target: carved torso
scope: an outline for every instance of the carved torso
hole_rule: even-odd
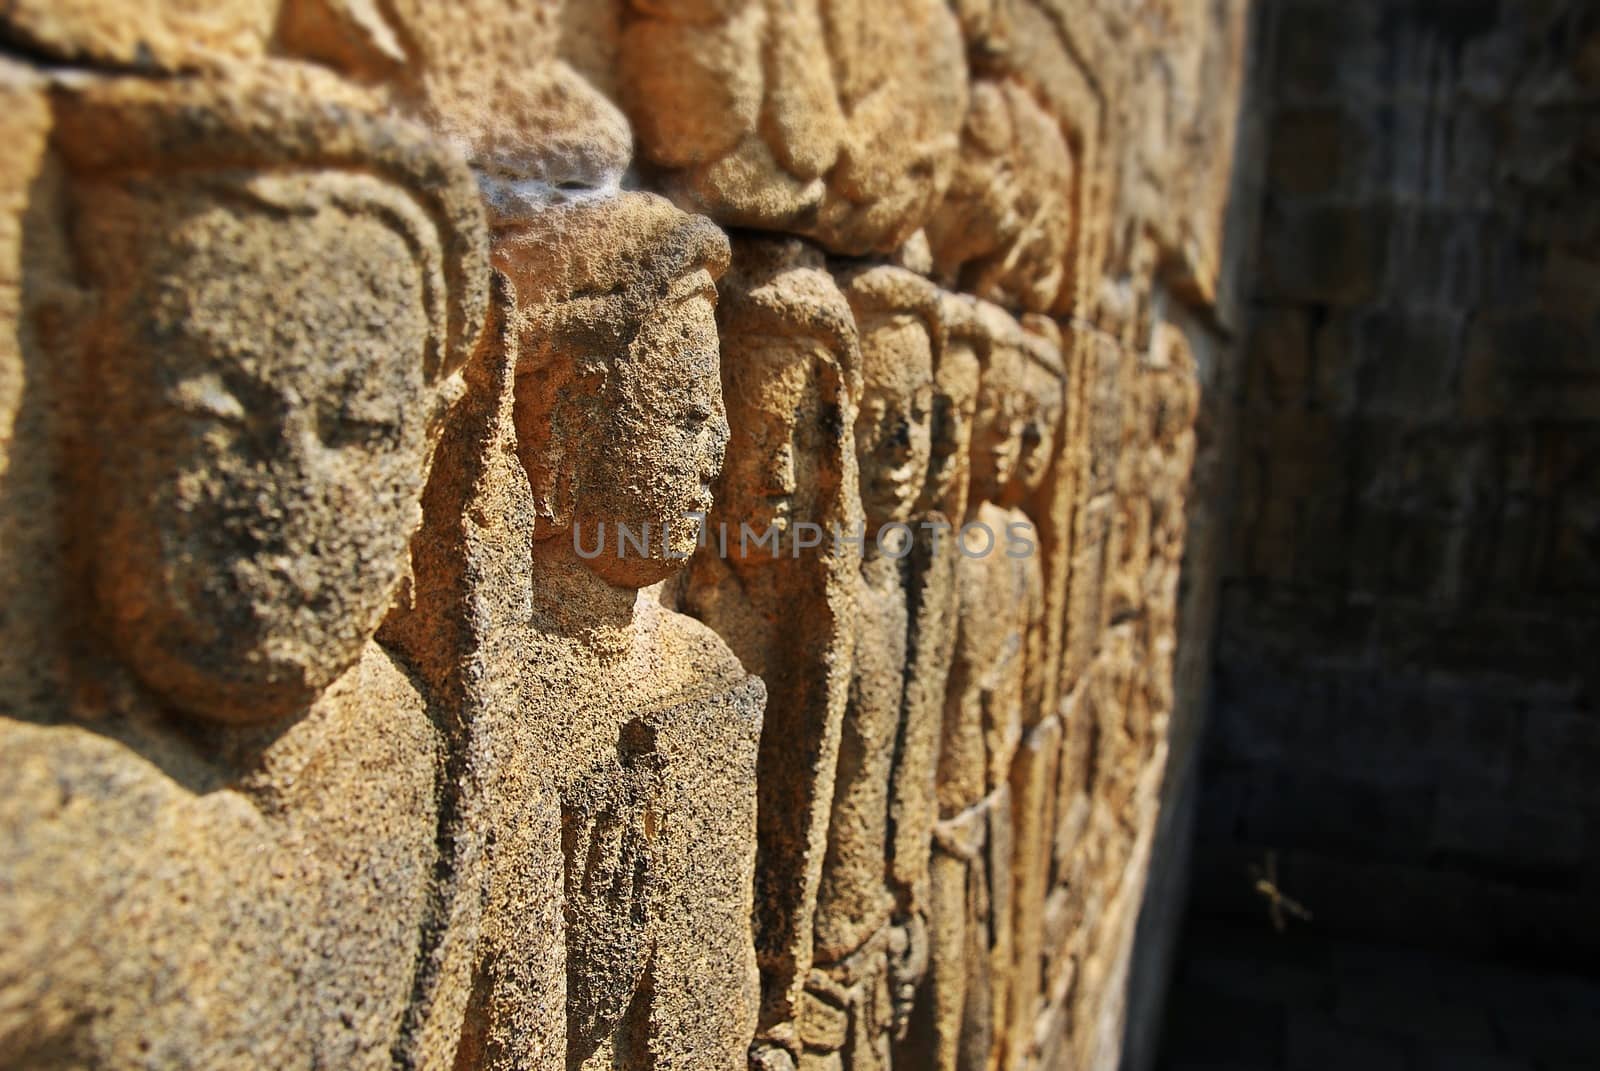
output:
[[[995,534],[995,546],[987,555],[962,557],[957,567],[962,615],[947,698],[939,786],[942,816],[951,817],[977,802],[1004,781],[1023,729],[1031,629],[1042,612],[1043,584],[1036,556],[1010,557],[1004,552],[1008,524],[1032,526],[1024,513],[985,502],[973,517]]]
[[[172,725],[160,714],[138,713],[73,724],[0,723],[7,761],[0,765],[0,793],[9,801],[1,869],[8,877],[1,918],[20,922],[45,903],[72,916],[50,927],[9,932],[0,948],[0,976],[28,980],[26,1006],[49,1010],[26,1021],[0,1019],[0,1066],[247,1067],[310,1065],[387,1068],[411,993],[435,858],[435,794],[441,744],[414,687],[383,649],[370,643],[361,660],[302,717],[281,730],[227,741],[207,730]],[[78,880],[87,859],[96,859],[100,879],[88,887]]]
[[[818,903],[815,941],[818,962],[831,962],[853,951],[890,919],[895,905],[888,881],[886,849],[892,781],[902,706],[908,621],[902,562],[883,554],[863,561],[853,682],[844,722],[828,842]]]

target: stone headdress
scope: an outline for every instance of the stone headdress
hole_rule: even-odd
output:
[[[743,240],[737,244],[735,261],[720,290],[718,323],[724,342],[724,360],[738,359],[740,351],[726,344],[732,339],[752,337],[803,337],[819,341],[830,356],[830,370],[844,396],[855,400],[860,392],[860,353],[854,313],[828,272],[824,255],[799,240]]]
[[[339,82],[304,73],[297,79],[170,80],[122,79],[73,85],[57,93],[55,144],[70,170],[83,181],[168,174],[186,179],[198,178],[230,196],[244,196],[291,213],[329,203],[380,218],[401,233],[423,270],[425,304],[431,325],[425,356],[425,373],[432,383],[446,378],[463,365],[481,337],[488,301],[488,240],[478,191],[467,168],[454,151],[417,125],[370,111]]]
[[[858,318],[864,315],[908,313],[920,319],[926,328],[932,348],[935,369],[945,349],[946,331],[942,309],[942,291],[930,281],[903,268],[879,265],[848,270],[841,275],[840,284]]]
[[[712,286],[729,264],[729,243],[721,231],[707,219],[683,212],[654,194],[631,192],[544,208],[499,224],[494,234],[494,263],[510,280],[515,304],[511,322],[520,338],[519,375],[561,363],[563,358],[577,362],[613,356],[625,350],[648,313],[659,305],[675,303]]]

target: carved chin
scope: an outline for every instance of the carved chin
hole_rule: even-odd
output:
[[[690,522],[684,522],[672,529],[670,546],[672,557],[667,559],[663,564],[667,569],[674,571],[690,556],[694,553],[698,546],[698,529]]]
[[[293,718],[308,709],[321,692],[356,664],[369,637],[382,611],[360,612],[349,606],[340,607],[346,613],[329,615],[326,606],[274,607],[265,615],[212,615],[194,607],[145,602],[141,616],[112,621],[110,638],[136,677],[168,707],[200,720],[228,724],[263,724]]]
[[[127,651],[128,659],[141,681],[168,706],[193,718],[227,724],[264,724],[292,718],[310,708],[322,691],[360,658],[360,645],[352,653],[324,648],[316,661],[272,656],[261,644],[247,648],[225,643],[206,649],[191,647],[175,652],[161,637],[153,641],[138,644],[142,651]]]

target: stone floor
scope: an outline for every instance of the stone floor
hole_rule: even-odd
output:
[[[1263,921],[1259,926],[1211,925],[1190,928],[1173,985],[1159,1071],[1596,1071],[1600,1068],[1600,979],[1536,972],[1396,947],[1322,938],[1304,927],[1280,937]]]

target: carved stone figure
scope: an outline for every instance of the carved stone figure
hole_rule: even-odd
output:
[[[969,299],[941,292],[935,351],[936,360],[929,464],[913,523],[907,578],[909,626],[904,703],[893,807],[892,876],[921,914],[927,913],[933,828],[939,816],[937,782],[943,706],[955,644],[959,610],[957,529],[965,512],[969,489],[971,444],[981,371],[977,351],[962,327],[973,304]]]
[[[1022,700],[1022,739],[1011,766],[1010,788],[1013,813],[1012,898],[1015,961],[1010,968],[1008,1044],[1013,1055],[1028,1044],[1039,1011],[1043,917],[1053,854],[1052,838],[1062,728],[1051,683],[1055,650],[1050,641],[1048,568],[1059,563],[1047,533],[1035,517],[1046,517],[1059,488],[1051,486],[1058,456],[1059,429],[1063,423],[1066,381],[1059,350],[1059,335],[1048,321],[1026,317],[1022,341],[1027,359],[1017,383],[1024,401],[1022,444],[1016,478],[1001,500],[1010,505],[1014,535],[1033,529],[1027,537],[1036,549],[1024,561],[1038,605],[1038,625],[1028,630]]]
[[[1209,598],[1175,617],[1195,410],[1194,327],[1238,328],[1222,247],[1247,4],[1144,0],[8,0],[0,5],[0,605],[0,1070],[102,1067],[843,1071],[849,1069],[1109,1066],[1175,693],[1176,634],[1209,614]]]
[[[853,672],[844,722],[815,921],[813,966],[799,1023],[806,1052],[800,1067],[827,1066],[847,1047],[855,1067],[888,1067],[893,1036],[903,1033],[913,993],[926,964],[925,906],[917,900],[925,879],[911,871],[914,861],[897,859],[889,828],[894,810],[912,805],[905,797],[931,790],[936,734],[907,724],[906,679],[911,642],[907,584],[912,522],[927,474],[930,451],[934,360],[942,341],[938,291],[924,280],[901,269],[878,266],[849,275],[844,286],[860,332],[864,386],[854,431],[866,532],[857,591],[858,618]]]
[[[925,510],[936,510],[955,523],[965,520],[970,489],[972,442],[982,368],[980,352],[987,353],[987,335],[978,316],[976,303],[969,296],[945,293],[941,297],[941,316],[946,340],[936,369],[930,467],[920,506]]]
[[[963,129],[961,151],[945,201],[927,224],[927,232],[937,272],[946,285],[956,286],[981,298],[1038,311],[1053,308],[1068,274],[1073,235],[1076,169],[1058,120],[1047,113],[1025,88],[1013,81],[975,81]]]
[[[1061,413],[1061,376],[1039,363],[1041,343],[1001,309],[983,303],[951,304],[951,336],[975,348],[983,367],[972,441],[971,492],[957,570],[961,614],[944,707],[938,783],[940,820],[934,831],[932,975],[927,1016],[916,1040],[923,1057],[938,1067],[985,1067],[1005,1040],[1014,940],[1014,821],[1010,788],[1014,757],[1025,730],[1040,719],[1044,589],[1035,527],[1018,506],[1038,490],[1054,456],[1053,439]]]
[[[819,252],[798,241],[748,239],[735,242],[733,267],[721,283],[718,321],[722,350],[722,380],[733,434],[704,545],[691,564],[684,606],[728,640],[747,670],[763,678],[769,690],[758,776],[760,832],[757,862],[756,929],[764,992],[756,1061],[793,1057],[798,1047],[794,1023],[812,955],[812,922],[824,853],[855,633],[854,590],[861,556],[855,544],[835,538],[861,529],[853,423],[861,384],[856,322]]]
[[[913,670],[907,677],[907,711],[927,706],[928,712],[918,714],[935,733],[942,733],[943,710],[959,615],[957,530],[966,511],[971,467],[971,450],[982,364],[980,353],[987,355],[989,341],[970,296],[941,294],[941,317],[944,339],[936,370],[929,470],[919,505],[928,523],[913,546],[911,585]],[[944,848],[934,843],[940,816],[937,786],[916,813],[896,814],[897,851],[913,837],[920,839],[920,861],[927,885],[920,900],[930,906],[930,955],[949,955],[950,945],[941,945],[943,918],[934,906],[942,894],[948,902],[950,892],[939,885],[949,877]],[[896,1049],[896,1060],[906,1066],[933,1065],[932,1018],[936,1011],[929,991],[919,992],[903,1044]],[[936,978],[940,966],[935,958],[930,968]]]
[[[371,638],[408,577],[408,547],[434,446],[482,324],[489,265],[477,195],[465,166],[416,128],[263,84],[89,80],[56,96],[54,149],[68,179],[71,231],[58,239],[81,273],[68,279],[40,261],[34,307],[58,371],[68,492],[61,505],[72,571],[65,619],[75,691],[29,720],[2,719],[0,894],[0,1063],[8,1067],[389,1066],[400,1037],[428,924],[437,828],[439,735],[408,672]]]
[[[708,513],[729,435],[719,383],[714,283],[728,264],[728,242],[715,227],[651,195],[601,193],[542,207],[490,178],[495,263],[508,278],[515,306],[507,312],[517,348],[514,411],[518,452],[531,487],[535,526],[530,567],[531,630],[520,712],[496,743],[500,840],[490,898],[479,1044],[489,1067],[742,1067],[755,1025],[758,990],[750,923],[755,842],[755,776],[764,689],[707,626],[666,609],[650,588],[678,573],[696,546],[696,515]],[[553,921],[561,934],[558,948],[541,936]]]
[[[783,230],[811,236],[833,251],[854,254],[891,251],[909,239],[937,206],[949,181],[968,90],[958,22],[942,0],[884,0],[869,4],[837,0],[737,3],[726,0],[633,0],[621,43],[624,106],[634,120],[644,158],[667,173],[669,187],[720,223]]]

